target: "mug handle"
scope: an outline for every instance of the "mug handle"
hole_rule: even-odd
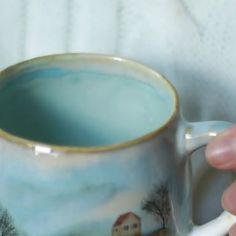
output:
[[[204,122],[192,122],[194,123],[186,122],[184,124],[184,132],[181,133],[184,135],[184,153],[189,155],[193,152],[201,147],[206,145],[216,136],[221,132],[233,126],[233,124],[229,122],[221,121],[208,121]],[[200,226],[194,226],[192,230],[188,236],[204,236],[208,235],[217,236],[221,236],[226,235],[233,223],[236,223],[236,216],[234,216],[228,212],[224,211],[222,214],[215,219],[207,223]]]

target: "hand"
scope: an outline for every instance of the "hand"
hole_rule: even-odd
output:
[[[234,127],[218,135],[207,147],[206,152],[206,156],[208,161],[213,167],[224,170],[232,170],[236,171],[236,126],[234,126]],[[229,212],[235,215],[236,215],[236,180],[232,185],[228,187],[225,191],[222,198],[222,204],[224,209]],[[236,224],[231,228],[229,236],[236,236]]]

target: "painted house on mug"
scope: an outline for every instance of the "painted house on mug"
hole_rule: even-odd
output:
[[[112,232],[112,236],[141,236],[141,221],[140,217],[135,214],[131,212],[129,212],[119,216],[113,225]]]

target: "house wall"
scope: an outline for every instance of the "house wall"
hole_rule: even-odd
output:
[[[140,225],[140,221],[134,216],[133,215],[129,215],[124,221],[122,224],[122,225],[114,227],[112,236],[139,236],[141,233]],[[138,227],[134,229],[132,226],[135,224],[139,225],[138,226]],[[130,228],[127,230],[125,230],[124,227],[127,226]],[[116,233],[115,229],[118,228],[118,230]]]

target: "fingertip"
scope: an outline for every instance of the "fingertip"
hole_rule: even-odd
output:
[[[234,224],[231,228],[229,232],[229,236],[236,236],[236,224]]]
[[[225,210],[233,214],[236,214],[236,181],[228,187],[223,194],[222,199],[222,205]]]
[[[209,143],[207,147],[205,152],[207,161],[209,162],[209,164],[216,168],[223,169],[236,169],[236,129],[235,127],[231,129],[224,132],[224,133],[220,134]]]

